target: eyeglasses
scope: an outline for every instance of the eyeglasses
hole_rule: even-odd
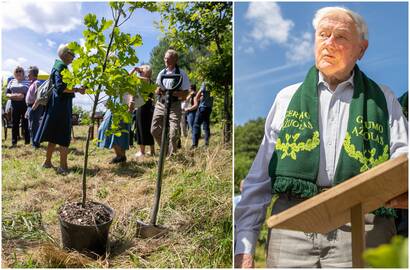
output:
[[[21,70],[16,70],[15,73],[23,73],[25,71]]]
[[[74,58],[75,56],[75,54],[71,52],[67,52],[67,54],[68,54],[72,57]]]

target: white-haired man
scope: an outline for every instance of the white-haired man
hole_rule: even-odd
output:
[[[164,60],[166,68],[160,72],[158,74],[156,81],[158,86],[156,90],[157,100],[153,116],[151,128],[151,133],[158,144],[161,145],[161,137],[163,126],[163,120],[166,111],[165,104],[165,89],[161,89],[159,86],[162,85],[160,81],[162,75],[175,74],[180,74],[182,77],[182,84],[179,90],[172,91],[169,125],[169,142],[168,156],[176,152],[178,139],[181,114],[181,100],[185,100],[188,94],[188,90],[190,87],[190,82],[188,77],[184,71],[178,67],[177,63],[178,61],[178,55],[176,51],[172,49],[170,49],[165,52]],[[164,87],[170,88],[173,83],[173,79],[164,79]]]
[[[362,58],[368,46],[368,33],[366,24],[361,16],[345,8],[327,7],[317,11],[313,23],[315,30],[315,65],[308,72],[303,83],[292,85],[279,92],[266,120],[264,138],[255,160],[245,181],[241,200],[235,210],[235,267],[253,267],[253,255],[260,227],[265,218],[265,213],[273,194],[280,194],[273,207],[272,214],[276,214],[382,162],[407,152],[407,122],[394,95],[388,88],[379,85],[367,77],[355,63]],[[351,226],[347,224],[327,234],[311,234],[287,230],[271,229],[268,236],[267,267],[351,267]],[[395,233],[392,209],[381,208],[366,216],[366,243],[368,247],[386,243]],[[294,148],[295,143],[304,147]]]

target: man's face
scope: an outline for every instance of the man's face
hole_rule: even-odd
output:
[[[164,60],[166,67],[174,67],[176,64],[176,57],[168,53],[166,53],[164,57]]]
[[[315,33],[315,59],[316,67],[326,76],[331,77],[342,78],[350,74],[357,60],[361,59],[366,49],[368,44],[367,40],[363,40],[360,36],[353,20],[351,17],[343,12],[335,12],[324,17],[319,23]]]

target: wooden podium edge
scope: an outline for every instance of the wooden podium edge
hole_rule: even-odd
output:
[[[314,207],[318,204],[322,203],[330,199],[341,195],[345,192],[354,187],[358,186],[369,179],[379,176],[386,171],[391,169],[397,166],[408,166],[408,159],[407,155],[401,155],[396,158],[387,161],[363,173],[349,179],[339,184],[324,192],[306,200],[301,203],[282,212],[278,214],[272,216],[268,218],[266,222],[268,227],[271,228],[276,226],[281,223],[298,215]]]

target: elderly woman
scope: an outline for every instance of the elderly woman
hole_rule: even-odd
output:
[[[121,136],[116,136],[113,134],[107,135],[107,131],[111,128],[113,117],[111,110],[107,110],[105,114],[102,122],[98,131],[98,147],[103,148],[112,149],[113,147],[115,153],[115,157],[108,163],[113,164],[126,162],[126,152],[129,148],[130,137],[130,124],[120,121],[120,129],[124,130],[124,129],[128,132],[121,132]],[[120,99],[115,99],[114,102],[120,102],[123,104],[127,104],[129,109],[127,110],[131,113],[134,109],[134,103],[133,98],[130,94],[126,94]]]
[[[61,44],[57,51],[59,59],[56,60],[50,74],[50,79],[54,86],[53,90],[47,105],[43,116],[43,120],[35,137],[34,143],[38,144],[43,141],[49,141],[46,154],[46,159],[43,165],[44,168],[51,168],[52,164],[51,160],[56,144],[60,145],[60,166],[57,170],[58,173],[63,174],[68,173],[68,166],[67,162],[68,148],[70,144],[72,123],[72,101],[77,91],[84,95],[85,89],[82,88],[67,89],[67,85],[63,82],[61,73],[74,60],[74,53],[69,50],[67,44]]]
[[[35,101],[36,97],[36,91],[41,84],[41,82],[37,79],[39,71],[38,67],[34,66],[30,66],[28,72],[28,78],[30,82],[30,86],[27,93],[25,100],[27,105],[27,110],[26,117],[28,120],[28,124],[30,132],[30,138],[34,147],[38,147],[40,146],[34,143],[34,138],[36,134],[39,127],[41,115],[42,115],[44,110],[44,106],[39,106],[35,109],[33,109],[33,105]]]
[[[25,81],[24,70],[21,66],[17,66],[14,71],[14,78],[8,83],[6,91],[6,96],[11,100],[12,120],[12,147],[16,147],[19,133],[20,120],[21,121],[24,133],[25,144],[30,144],[30,138],[27,119],[24,118],[27,108],[25,101],[25,97],[27,93],[28,89],[28,83],[29,82]]]
[[[138,144],[141,150],[134,156],[139,157],[143,157],[145,154],[145,146],[150,145],[150,155],[155,155],[154,139],[150,131],[150,127],[151,127],[154,108],[153,101],[153,94],[151,93],[148,98],[148,99],[142,106],[138,107],[136,115],[136,130],[135,137]],[[148,65],[141,65],[140,67],[136,67],[132,70],[131,74],[138,72],[140,78],[149,83],[152,83],[151,79],[152,71],[151,67]],[[143,98],[137,97],[141,99]]]

